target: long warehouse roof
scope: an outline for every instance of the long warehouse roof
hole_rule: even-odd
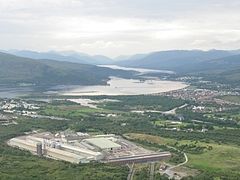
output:
[[[92,138],[90,139],[86,139],[85,141],[89,143],[102,149],[118,148],[119,148],[122,146],[118,144],[113,142],[113,141],[110,140],[106,138]]]

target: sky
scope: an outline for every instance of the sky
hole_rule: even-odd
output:
[[[0,0],[0,49],[6,50],[11,49],[43,51],[55,50],[58,51],[68,51],[72,50],[87,53],[92,55],[97,54],[106,55],[110,57],[116,57],[120,55],[124,55],[156,51],[178,49],[240,49],[240,0]]]

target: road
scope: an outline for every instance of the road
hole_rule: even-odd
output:
[[[186,154],[187,153],[184,153],[185,161],[184,162],[177,165],[173,166],[169,168],[168,169],[168,170],[172,170],[173,169],[184,165],[188,162],[188,158]]]
[[[177,107],[173,109],[168,111],[162,112],[164,114],[168,114],[171,115],[169,114],[174,115],[176,114],[176,110],[179,109],[181,109],[187,106],[189,104],[185,104],[179,107]]]
[[[184,153],[185,161],[184,162],[174,166],[167,165],[170,166],[169,168],[165,170],[163,174],[167,174],[169,177],[170,178],[174,178],[174,175],[175,173],[173,169],[174,169],[181,166],[185,165],[188,161],[188,157],[187,157],[186,153]]]
[[[170,168],[170,170],[181,166],[187,163],[188,162],[188,158],[186,153],[183,153],[185,158],[185,161],[184,162],[174,166],[171,166],[169,169],[168,167],[168,171]],[[169,148],[171,148],[179,152],[180,152],[177,148],[170,146],[166,146]],[[168,166],[170,166],[169,163]]]

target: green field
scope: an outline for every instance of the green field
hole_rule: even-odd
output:
[[[221,96],[220,98],[226,101],[227,101],[240,104],[240,96]]]
[[[240,168],[240,149],[238,146],[228,145],[220,145],[211,143],[210,145],[214,148],[210,151],[208,151],[200,155],[188,154],[189,158],[189,161],[188,166],[206,171],[217,172],[217,171],[226,172],[237,172]]]
[[[91,115],[95,113],[107,113],[108,111],[106,110],[96,109],[85,107],[78,105],[62,105],[56,106],[50,105],[43,108],[40,113],[44,115],[53,116],[69,118],[74,118],[85,117],[89,115]]]
[[[217,177],[225,177],[226,174],[233,178],[240,176],[240,174],[238,170],[240,169],[240,150],[239,146],[221,144],[221,145],[214,143],[209,143],[197,142],[198,147],[199,146],[210,146],[213,148],[210,150],[204,150],[204,152],[195,154],[193,153],[187,153],[189,160],[186,166],[195,169],[200,170],[200,172],[208,173],[212,175],[213,174]],[[163,138],[158,136],[154,136],[145,134],[141,134],[131,133],[130,134],[126,134],[126,136],[132,138],[130,139],[135,139],[139,140],[146,141],[158,144],[174,146],[177,142],[179,145],[174,147],[181,147],[181,145],[191,144],[196,142],[194,142],[186,140],[179,141],[173,140],[175,139]]]
[[[162,96],[140,95],[137,95],[138,96],[110,96],[107,98],[117,100],[119,101],[113,102],[107,102],[103,104],[100,107],[107,109],[118,111],[122,111],[141,110],[152,110],[163,111],[167,111],[185,104],[185,101],[168,97]],[[103,98],[101,97],[94,97],[97,98]]]

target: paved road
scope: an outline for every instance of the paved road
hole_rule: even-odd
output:
[[[170,170],[172,170],[173,169],[181,166],[187,163],[188,162],[188,158],[186,154],[187,153],[184,153],[185,161],[184,162],[177,165],[171,167],[167,169]]]
[[[169,168],[164,171],[164,173],[168,175],[170,177],[168,178],[173,178],[174,177],[174,173],[175,173],[173,169],[174,169],[178,167],[182,166],[188,162],[188,158],[186,154],[187,153],[184,153],[185,161],[184,162],[174,166],[170,166]]]

